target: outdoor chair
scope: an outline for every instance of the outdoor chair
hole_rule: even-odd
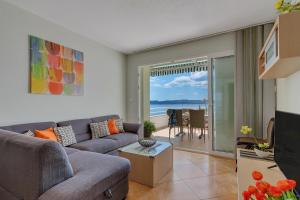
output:
[[[174,135],[175,137],[176,122],[176,110],[174,109],[168,109],[167,111],[168,119],[169,135],[169,139],[170,141],[171,131],[173,127],[174,129]]]
[[[179,133],[175,136],[179,136],[179,135],[183,136],[185,134],[184,131],[184,127],[187,127],[188,131],[188,135],[189,133],[189,124],[188,120],[186,120],[183,116],[183,110],[181,109],[177,109],[179,110],[175,110],[176,116],[176,124],[175,126],[179,128]]]
[[[201,134],[199,135],[199,139],[204,138],[204,143],[205,141],[205,110],[203,109],[199,109],[201,110],[189,110],[189,118],[190,132],[189,137],[190,139],[193,138],[194,131],[195,129],[199,129],[201,130]]]

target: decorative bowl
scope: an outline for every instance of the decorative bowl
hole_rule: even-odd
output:
[[[260,150],[256,148],[254,148],[254,150],[257,156],[261,158],[266,158],[272,154],[271,152],[265,151]]]
[[[146,147],[150,147],[156,144],[156,140],[151,138],[146,138],[144,139],[139,139],[138,141],[141,146]]]

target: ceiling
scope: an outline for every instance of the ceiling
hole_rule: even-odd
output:
[[[64,27],[70,30],[121,52],[128,54],[156,47],[173,44],[183,41],[190,40],[221,32],[238,29],[239,28],[270,21],[275,19],[276,13],[274,6],[275,0],[84,0],[7,0],[8,2]]]

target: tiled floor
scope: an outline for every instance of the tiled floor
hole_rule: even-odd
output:
[[[214,157],[203,154],[174,150],[174,166],[167,176],[163,178],[160,184],[154,188],[151,188],[134,182],[130,182],[127,200],[202,200],[206,199],[213,200],[233,200],[237,199],[237,188],[235,168],[235,161],[233,160]]]
[[[198,151],[207,152],[208,150],[208,133],[207,129],[205,132],[206,136],[206,140],[204,143],[204,138],[200,139],[198,137],[200,133],[200,131],[196,131],[194,134],[194,137],[191,139],[189,139],[187,134],[187,130],[185,127],[184,131],[186,134],[182,137],[180,136],[175,138],[174,133],[172,128],[171,135],[171,141],[174,145],[175,148],[181,148],[190,150],[194,150]],[[153,136],[159,140],[164,141],[169,141],[169,128],[165,128],[153,133]],[[176,133],[178,132],[176,129]]]

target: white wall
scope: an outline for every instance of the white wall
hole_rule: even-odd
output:
[[[11,5],[0,0],[0,125],[51,120],[63,120],[88,117],[96,116],[113,113],[119,114],[125,118],[125,112],[126,56],[95,42],[85,38],[18,8]],[[53,41],[84,52],[85,76],[85,81],[84,96],[67,96],[35,95],[29,93],[29,40],[28,38],[29,34]]]
[[[277,110],[283,111],[300,114],[300,88],[299,90],[300,84],[300,71],[284,79],[277,79]]]
[[[171,61],[183,59],[196,58],[194,57],[204,56],[218,52],[231,51],[235,51],[235,33],[231,33],[225,34],[199,40],[187,43],[158,49],[140,53],[131,55],[128,56],[127,85],[127,117],[128,121],[137,121],[139,117],[138,86],[138,74],[140,66],[149,65]]]

